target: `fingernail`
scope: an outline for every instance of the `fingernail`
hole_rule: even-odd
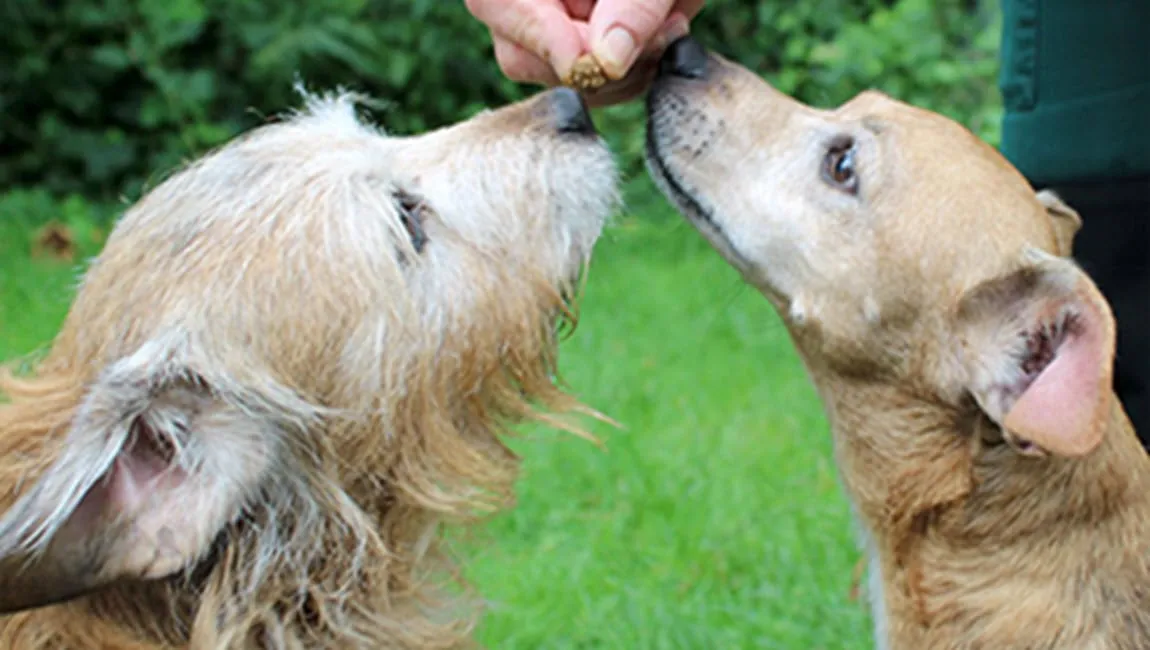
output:
[[[615,80],[622,78],[633,62],[638,52],[635,40],[628,30],[619,26],[610,29],[594,49],[594,54],[596,58],[604,68],[608,77]]]

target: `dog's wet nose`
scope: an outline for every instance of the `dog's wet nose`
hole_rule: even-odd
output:
[[[573,89],[567,88],[558,88],[553,91],[551,99],[552,111],[556,128],[562,133],[594,134],[595,130],[587,105],[581,95]]]
[[[662,56],[659,66],[660,74],[677,76],[697,79],[703,77],[706,73],[709,59],[707,51],[700,43],[689,36],[684,36],[672,42]]]

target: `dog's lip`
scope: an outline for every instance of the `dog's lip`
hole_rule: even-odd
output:
[[[673,196],[675,201],[683,204],[687,218],[693,221],[700,221],[705,222],[715,228],[722,234],[721,230],[715,222],[710,211],[704,208],[696,197],[685,189],[680,181],[668,168],[655,141],[654,135],[649,131],[646,144],[647,158],[659,178],[663,180]]]
[[[686,218],[701,230],[706,230],[712,236],[722,241],[730,262],[748,278],[752,277],[754,266],[734,245],[721,226],[714,220],[712,211],[707,209],[695,195],[687,191],[680,180],[671,172],[662,156],[654,134],[654,129],[649,126],[646,139],[646,158],[653,175],[663,183],[670,195],[671,200],[677,204]]]

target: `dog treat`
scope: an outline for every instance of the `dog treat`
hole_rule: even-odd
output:
[[[563,80],[563,84],[581,91],[595,90],[606,84],[608,80],[607,76],[601,65],[593,55],[586,54],[577,59],[568,76]]]

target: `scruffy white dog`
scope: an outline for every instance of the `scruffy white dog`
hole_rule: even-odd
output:
[[[358,120],[352,96],[310,97],[305,110],[245,135],[180,171],[144,196],[121,220],[89,271],[54,346],[29,374],[4,376],[0,388],[0,608],[0,646],[11,649],[446,648],[467,644],[476,612],[449,594],[459,586],[436,546],[439,524],[509,505],[518,462],[499,437],[508,424],[578,406],[553,384],[558,325],[571,315],[570,299],[616,196],[614,166],[578,95],[560,88],[427,135],[391,138]]]

